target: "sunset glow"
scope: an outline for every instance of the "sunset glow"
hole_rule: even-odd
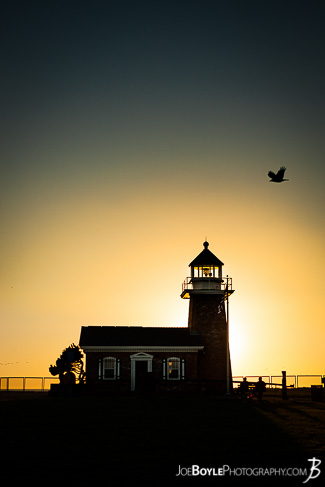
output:
[[[189,276],[188,264],[198,255],[206,236],[212,252],[224,263],[223,275],[232,277],[234,293],[230,298],[230,346],[233,375],[271,375],[286,370],[288,374],[325,374],[324,351],[324,139],[323,135],[324,71],[320,35],[324,36],[317,9],[310,8],[307,30],[300,30],[306,14],[296,6],[297,24],[291,20],[289,11],[277,12],[250,7],[233,9],[189,5],[182,20],[182,8],[162,8],[157,17],[151,9],[99,8],[95,1],[75,16],[71,8],[66,14],[71,21],[60,28],[62,13],[59,7],[37,10],[6,11],[3,112],[1,197],[1,307],[0,376],[49,376],[48,369],[67,345],[78,343],[81,325],[160,326],[187,326],[188,301],[180,298],[182,282]],[[269,183],[268,170],[276,171],[284,164],[289,181],[279,184]]]

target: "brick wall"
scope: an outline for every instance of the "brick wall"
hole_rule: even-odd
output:
[[[190,352],[158,351],[148,349],[144,352],[153,356],[152,365],[152,377],[154,381],[156,390],[178,390],[197,389],[198,369],[198,352]],[[131,356],[136,353],[139,353],[139,350],[129,351],[86,352],[86,378],[87,384],[94,384],[98,385],[102,388],[113,391],[129,391],[131,387]],[[171,357],[176,357],[185,360],[185,380],[171,380],[163,379],[163,359],[167,359]],[[120,360],[120,378],[117,380],[99,380],[98,375],[98,365],[99,359],[103,359],[106,357],[113,357]]]
[[[224,303],[223,302],[223,295],[213,294],[195,294],[191,294],[189,310],[189,328],[200,331],[203,337],[204,343],[204,351],[199,358],[199,377],[202,383],[206,382],[206,388],[216,389],[221,392],[224,392],[226,386],[227,370],[227,327]]]

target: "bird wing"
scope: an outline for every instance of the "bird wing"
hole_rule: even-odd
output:
[[[279,178],[283,179],[285,171],[286,171],[286,168],[282,166],[277,173],[277,178]]]
[[[272,178],[276,176],[274,172],[273,171],[269,171],[268,174],[269,177]]]

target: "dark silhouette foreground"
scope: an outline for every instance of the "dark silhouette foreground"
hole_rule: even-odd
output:
[[[149,487],[210,487],[243,487],[248,484],[253,487],[283,485],[287,487],[298,487],[306,477],[228,476],[176,476],[180,468],[187,468],[193,465],[218,468],[228,464],[231,468],[284,467],[306,468],[310,457],[322,458],[313,443],[308,450],[301,449],[295,440],[272,422],[281,405],[281,414],[291,405],[279,399],[250,402],[195,394],[190,396],[138,397],[91,396],[71,397],[67,400],[60,397],[29,400],[3,401],[1,405],[2,417],[7,419],[0,424],[1,442],[5,446],[2,456],[3,464],[17,482],[33,481],[33,486],[37,486],[101,485],[119,487],[125,485]],[[321,442],[322,436],[317,432],[321,424],[317,417],[311,422],[317,430],[315,434]],[[292,421],[290,408],[284,422],[285,427]],[[306,486],[316,487],[316,481],[309,481]],[[302,428],[296,431],[302,432],[306,419],[303,415]],[[296,415],[300,418],[302,409],[298,407]]]

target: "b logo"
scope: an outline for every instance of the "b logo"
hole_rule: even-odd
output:
[[[321,471],[318,467],[321,463],[321,460],[319,460],[314,457],[311,459],[309,459],[307,460],[312,462],[312,464],[308,478],[302,483],[307,483],[310,479],[314,479],[318,477],[320,475]],[[317,464],[315,463],[318,462]]]

